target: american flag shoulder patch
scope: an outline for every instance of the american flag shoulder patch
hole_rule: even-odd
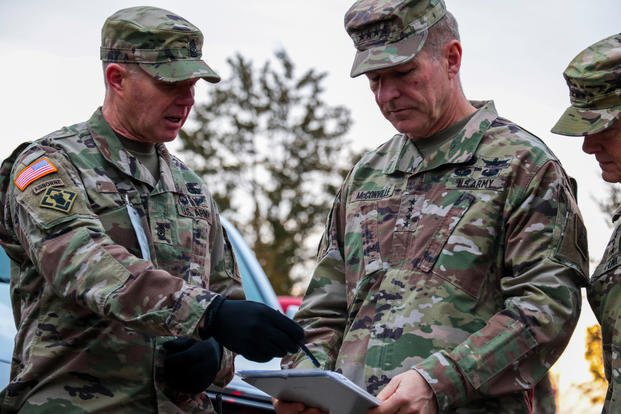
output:
[[[58,171],[57,167],[47,158],[43,157],[36,160],[20,171],[14,179],[14,183],[19,190],[23,191],[33,182],[47,175]]]

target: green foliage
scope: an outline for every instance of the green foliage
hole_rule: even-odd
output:
[[[593,381],[579,385],[579,389],[588,397],[593,404],[602,404],[605,398],[608,384],[605,377],[603,361],[601,327],[597,324],[587,328],[586,335],[585,358],[589,364],[589,370],[593,377]]]
[[[607,381],[605,377],[603,362],[601,328],[599,324],[587,327],[587,338],[586,343],[585,358],[589,363],[589,370],[593,376],[593,380],[601,385],[606,385]]]
[[[275,53],[276,62],[267,61],[259,68],[255,68],[252,62],[237,54],[227,60],[231,73],[228,78],[209,88],[206,102],[195,104],[193,121],[194,131],[181,131],[182,151],[192,168],[204,177],[220,208],[238,227],[250,243],[279,295],[288,294],[294,282],[293,274],[297,268],[298,276],[311,267],[309,263],[314,257],[314,249],[304,245],[308,238],[321,230],[333,199],[346,172],[354,163],[345,136],[351,124],[350,111],[342,106],[330,106],[324,102],[322,84],[327,74],[311,69],[297,77],[294,65],[284,50]]]

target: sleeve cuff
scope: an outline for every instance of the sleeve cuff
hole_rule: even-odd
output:
[[[213,336],[212,327],[214,318],[218,311],[221,305],[224,301],[223,297],[217,294],[214,294],[214,297],[205,311],[201,320],[198,327],[198,333],[201,339],[207,339]]]
[[[463,405],[468,401],[467,392],[465,384],[465,380],[455,363],[449,358],[446,352],[441,351],[433,354],[413,367],[427,382],[434,392],[440,413],[445,412],[451,407]]]
[[[220,369],[213,383],[221,387],[225,386],[233,379],[234,373],[234,359],[236,355],[231,351],[226,348],[221,347],[222,353],[220,365]]]

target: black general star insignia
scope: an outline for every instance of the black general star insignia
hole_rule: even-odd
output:
[[[69,213],[72,207],[76,197],[77,193],[70,191],[51,187],[46,190],[40,203],[41,207],[55,210],[60,211],[64,213]]]

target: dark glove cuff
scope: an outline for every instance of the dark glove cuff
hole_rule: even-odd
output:
[[[204,316],[204,321],[202,327],[199,328],[199,335],[202,339],[206,339],[212,337],[212,326],[216,315],[220,307],[225,300],[222,296],[218,295],[212,299],[212,301],[209,306],[206,310]]]
[[[219,362],[218,367],[218,371],[220,370],[222,365],[222,361],[224,350],[223,346],[218,342],[217,343],[218,360]]]

